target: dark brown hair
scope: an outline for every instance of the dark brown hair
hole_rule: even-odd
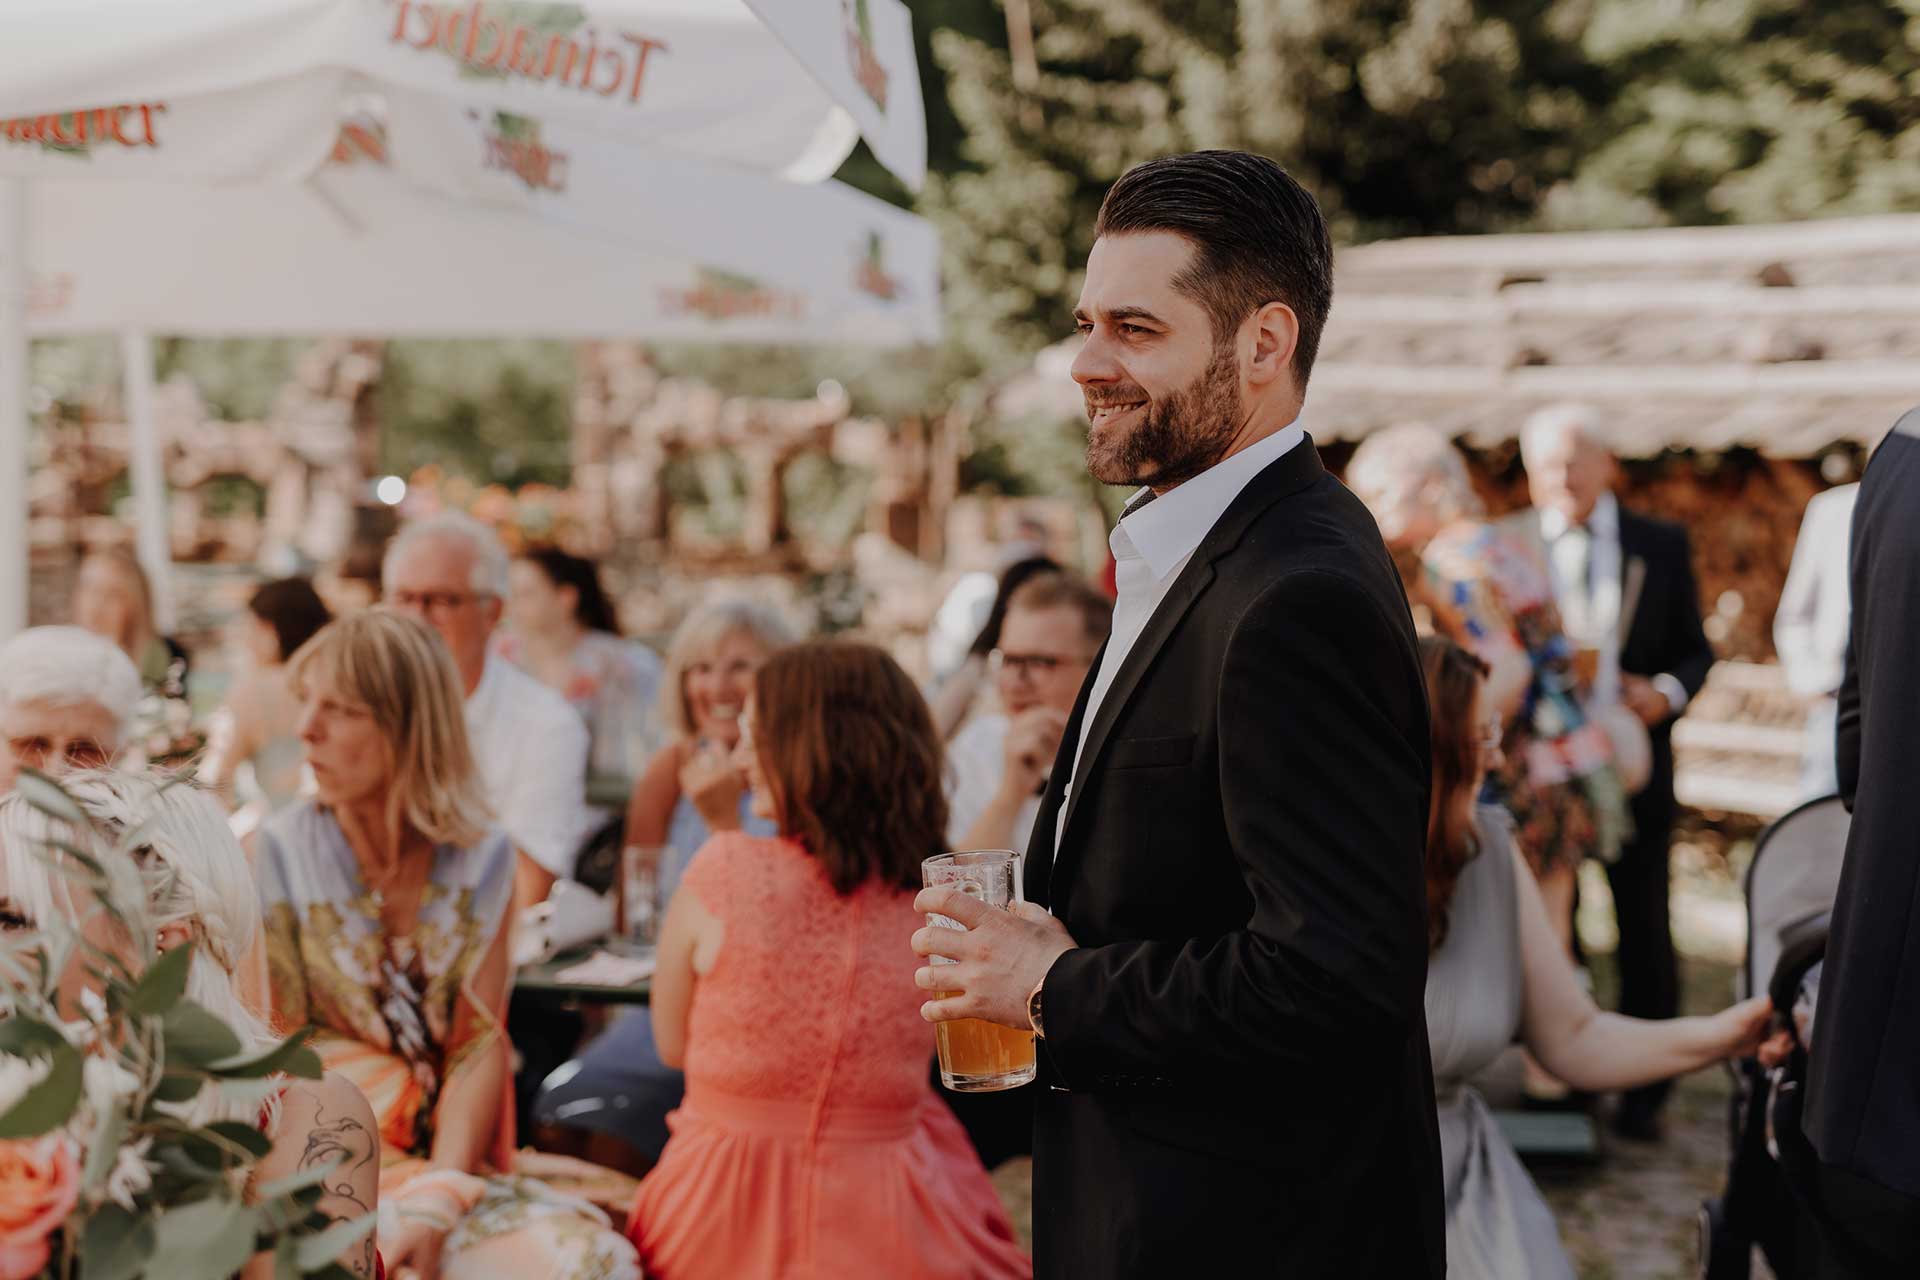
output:
[[[268,582],[259,587],[247,602],[249,610],[274,630],[283,663],[332,620],[330,612],[308,578],[292,577]]]
[[[947,806],[942,785],[942,747],[923,696],[895,660],[875,646],[849,641],[814,641],[779,650],[756,670],[754,690],[753,745],[773,792],[782,834],[794,839],[821,862],[836,892],[846,895],[871,879],[897,888],[919,888],[922,860],[946,851]]]
[[[593,562],[573,555],[555,547],[541,547],[524,552],[520,558],[537,568],[555,588],[572,587],[577,595],[573,620],[586,630],[606,633],[618,636],[620,632],[616,609],[600,581],[597,568]]]
[[[1291,363],[1303,389],[1307,383],[1332,301],[1333,254],[1329,230],[1316,199],[1278,164],[1265,157],[1235,151],[1211,150],[1154,159],[1131,168],[1108,191],[1097,219],[1095,236],[1156,231],[1179,233],[1196,245],[1195,261],[1173,284],[1208,310],[1216,349],[1229,341],[1245,318],[1272,301],[1286,304],[1298,318],[1298,339]]]
[[[1481,729],[1473,714],[1475,699],[1490,668],[1480,659],[1446,637],[1426,636],[1418,643],[1429,698],[1432,781],[1425,859],[1430,951],[1438,948],[1448,935],[1450,902],[1463,869],[1479,851],[1471,825],[1471,804],[1461,805],[1462,794],[1480,776]]]
[[[1097,648],[1110,637],[1114,602],[1078,576],[1061,571],[1039,574],[1024,582],[1008,601],[1008,611],[1042,611],[1065,607],[1075,609],[1080,616],[1086,641]]]

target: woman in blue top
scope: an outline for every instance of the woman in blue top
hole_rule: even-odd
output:
[[[729,759],[740,735],[739,720],[760,662],[793,637],[774,612],[753,602],[729,600],[706,605],[690,614],[673,637],[661,683],[659,718],[672,737],[635,783],[628,803],[625,838],[627,847],[657,852],[658,911],[663,912],[691,858],[715,830],[743,830],[752,835],[773,835],[773,825],[750,814],[751,795]],[[622,1144],[611,1148],[597,1139],[590,1154],[597,1160],[639,1172],[656,1160],[667,1139],[666,1116],[681,1101],[683,1077],[659,1061],[647,1011],[633,1010],[546,1079],[533,1111],[538,1124],[586,1130]]]

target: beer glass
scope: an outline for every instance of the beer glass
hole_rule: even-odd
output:
[[[1034,1037],[1030,1029],[1015,1029],[977,1019],[961,1019],[936,1023],[936,1043],[942,1083],[954,1091],[992,1091],[1008,1089],[1033,1081],[1036,1074]],[[1020,899],[1019,854],[1004,850],[949,852],[923,861],[923,881],[926,887],[952,886],[992,907],[1003,911]],[[945,915],[928,914],[930,927],[965,928]],[[935,966],[955,962],[933,955],[928,962]],[[935,991],[935,998],[955,993]]]
[[[658,847],[627,846],[621,851],[619,908],[618,949],[628,955],[647,956],[652,954],[657,944],[660,914],[658,869],[666,851]]]

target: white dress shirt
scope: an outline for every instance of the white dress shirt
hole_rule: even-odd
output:
[[[1624,578],[1624,559],[1620,541],[1618,500],[1612,493],[1603,493],[1583,526],[1571,526],[1560,511],[1545,508],[1539,512],[1540,531],[1548,547],[1554,590],[1565,633],[1577,645],[1598,651],[1600,660],[1593,693],[1594,702],[1611,704],[1619,702]],[[1679,715],[1690,699],[1683,682],[1668,672],[1651,677],[1651,684],[1667,698],[1671,715]]]
[[[946,838],[955,849],[994,799],[1005,773],[1005,743],[1011,721],[1006,715],[981,716],[968,723],[947,745],[949,821]],[[1017,812],[1009,840],[1009,847],[1022,853],[1027,849],[1039,806],[1039,796],[1025,798]]]
[[[1089,695],[1076,744],[1072,778],[1077,780],[1086,734],[1128,654],[1176,580],[1208,533],[1252,479],[1304,441],[1304,428],[1296,421],[1151,501],[1143,501],[1147,488],[1136,494],[1108,540],[1116,562],[1117,597],[1111,634]],[[1072,783],[1070,779],[1059,810],[1055,849],[1063,833]]]
[[[467,699],[465,710],[471,745],[498,822],[518,849],[556,876],[568,878],[591,817],[586,804],[586,771],[589,749],[589,732],[577,712],[556,692],[501,658],[488,656],[480,683]]]
[[[1841,684],[1845,651],[1850,631],[1850,533],[1859,486],[1852,483],[1816,494],[1806,507],[1774,623],[1774,640],[1791,689],[1804,696],[1834,695]]]

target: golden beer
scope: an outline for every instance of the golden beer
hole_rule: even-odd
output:
[[[1014,1029],[974,1018],[936,1023],[936,1046],[943,1085],[957,1091],[992,1091],[1008,1089],[1031,1082],[1037,1076],[1034,1036],[1030,1029]],[[1004,910],[1020,899],[1019,854],[1005,849],[948,853],[926,859],[921,866],[926,886],[949,885],[993,908]],[[958,929],[965,927],[944,915],[929,914],[928,925]],[[935,996],[943,999],[962,993],[948,990]],[[945,963],[937,956],[930,961],[935,965]]]
[[[1036,1072],[1034,1036],[1030,1030],[1020,1030],[977,1019],[960,1019],[936,1024],[936,1042],[943,1085],[957,1091],[994,1091],[1016,1087],[1034,1080]]]

